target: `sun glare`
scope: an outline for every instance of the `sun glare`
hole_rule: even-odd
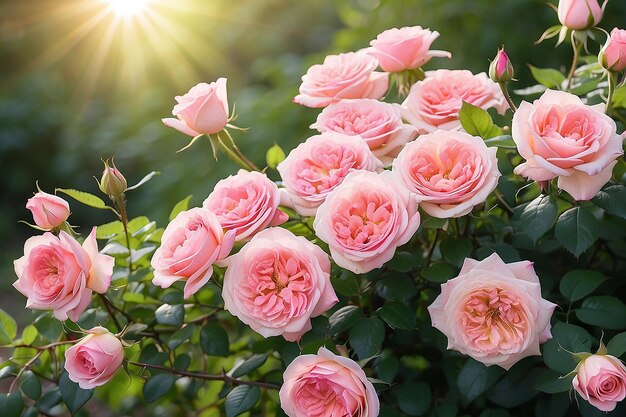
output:
[[[140,14],[145,11],[148,5],[149,0],[105,0],[108,5],[110,10],[115,14],[120,17],[125,17],[129,18]]]

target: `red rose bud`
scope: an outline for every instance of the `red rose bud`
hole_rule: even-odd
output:
[[[103,162],[105,165],[101,180],[99,184],[102,192],[112,197],[119,197],[127,190],[127,182],[123,175],[116,167],[113,161],[111,161],[111,166],[109,166],[108,160]]]
[[[497,83],[506,82],[510,81],[514,75],[514,70],[513,66],[504,50],[505,49],[499,49],[497,55],[491,63],[489,69],[489,75],[492,80]]]

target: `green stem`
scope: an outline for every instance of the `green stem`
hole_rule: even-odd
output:
[[[509,94],[507,86],[507,82],[500,82],[499,85],[502,92],[511,109],[511,110],[514,114],[517,110],[517,108],[515,104]]]
[[[128,218],[126,208],[126,204],[124,194],[114,199],[115,202],[120,212],[120,219],[123,225],[126,240],[126,244],[129,251],[128,265],[129,273],[129,281],[133,270],[131,252],[130,235],[128,229]]]
[[[613,97],[615,92],[616,82],[617,75],[614,73],[609,71],[608,74],[608,83],[609,81],[608,89],[608,93],[606,105],[606,109],[605,113],[610,116],[610,114],[612,110],[612,105]]]
[[[442,229],[438,229],[437,228],[435,237],[430,247],[426,258],[424,267],[427,268],[429,267],[435,248],[440,236],[441,232]]]
[[[582,44],[578,42],[575,36],[575,31],[572,31],[571,41],[574,53],[572,63],[567,79],[566,91],[569,91],[575,71],[577,66],[581,48]]]

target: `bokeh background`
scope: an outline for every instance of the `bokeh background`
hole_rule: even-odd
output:
[[[101,158],[113,157],[131,185],[154,169],[162,174],[128,195],[130,216],[146,214],[164,227],[173,204],[192,193],[192,204],[198,205],[211,190],[216,181],[237,171],[235,165],[223,157],[217,164],[212,158],[209,141],[202,141],[186,152],[175,153],[189,141],[185,136],[162,125],[160,118],[170,116],[175,97],[197,83],[227,76],[230,103],[237,103],[238,125],[251,128],[247,133],[235,133],[238,144],[255,163],[264,164],[265,150],[275,142],[288,151],[313,133],[308,128],[319,112],[291,103],[307,67],[322,61],[325,55],[364,48],[381,30],[408,25],[420,25],[442,33],[433,48],[452,51],[453,60],[434,59],[427,67],[467,68],[475,72],[486,71],[498,47],[504,44],[516,67],[518,81],[514,89],[530,84],[527,63],[545,67],[569,61],[571,52],[567,44],[554,49],[554,39],[535,47],[533,43],[547,27],[558,23],[555,12],[540,0],[152,0],[140,16],[123,18],[112,12],[106,0],[0,0],[0,307],[18,316],[25,300],[10,286],[15,279],[11,261],[22,254],[24,240],[35,232],[17,221],[33,219],[23,205],[35,190],[36,180],[44,191],[53,192],[55,186],[99,193],[93,177],[101,175]],[[108,213],[88,208],[68,198],[73,211],[71,222],[86,229],[113,220]],[[601,26],[608,28],[625,25],[626,1],[610,0]]]

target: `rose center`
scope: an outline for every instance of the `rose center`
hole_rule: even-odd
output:
[[[344,201],[344,206],[333,215],[333,221],[334,231],[338,239],[345,247],[353,249],[365,248],[380,241],[387,232],[390,226],[390,222],[393,217],[393,207],[387,196],[374,191],[365,195],[360,195],[353,199]]]
[[[326,378],[312,377],[304,380],[297,393],[296,401],[300,410],[310,417],[325,417],[329,416],[338,417],[352,417],[357,415],[358,409],[357,404],[347,404],[345,400],[344,390],[341,386],[331,383]]]

